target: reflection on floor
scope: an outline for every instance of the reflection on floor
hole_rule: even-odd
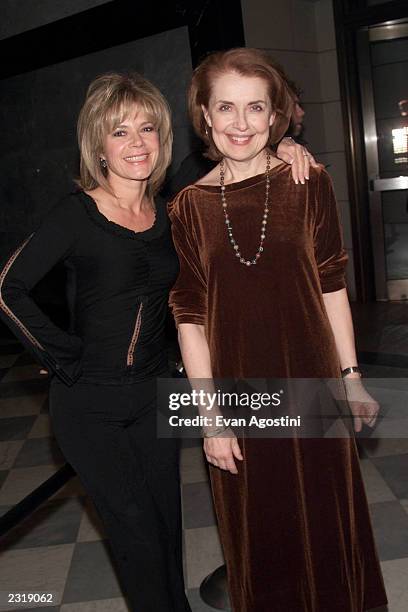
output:
[[[5,605],[4,592],[25,592],[54,593],[54,605],[35,609],[68,612],[123,612],[127,610],[111,564],[102,529],[91,503],[77,480],[73,479],[30,517],[6,536],[0,544],[0,591],[3,595],[0,610],[32,608]],[[0,516],[53,473],[65,462],[52,436],[47,407],[47,380],[39,374],[39,368],[12,338],[0,342]],[[362,470],[364,475],[375,533],[390,602],[389,612],[406,612],[408,605],[408,437],[359,441]],[[223,561],[218,539],[207,476],[200,445],[196,443],[183,448],[181,466],[184,521],[185,567],[189,598],[194,612],[213,611],[200,600],[198,588],[203,578]],[[408,304],[374,304],[369,307],[354,307],[354,311],[361,361],[366,375],[382,379],[379,384],[392,377],[408,377]]]

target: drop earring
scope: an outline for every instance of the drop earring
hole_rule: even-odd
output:
[[[107,167],[107,163],[105,159],[104,158],[100,158],[100,164],[102,169],[106,169]]]

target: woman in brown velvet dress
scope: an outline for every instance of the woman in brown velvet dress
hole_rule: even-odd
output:
[[[341,372],[357,384],[361,399],[353,407],[355,430],[375,422],[378,406],[363,390],[357,365],[352,325],[344,279],[346,261],[331,180],[323,168],[311,169],[306,186],[291,181],[290,168],[272,156],[270,147],[284,134],[291,111],[291,101],[285,84],[265,53],[251,49],[237,49],[209,56],[194,72],[190,95],[190,108],[195,128],[208,147],[208,154],[220,162],[212,172],[179,194],[171,206],[173,235],[182,269],[170,299],[177,325],[184,364],[190,379],[235,378],[338,378]],[[387,603],[373,536],[354,438],[348,437],[325,439],[237,439],[234,433],[215,428],[204,431],[204,451],[208,459],[219,529],[227,566],[231,602],[234,612],[361,612]]]

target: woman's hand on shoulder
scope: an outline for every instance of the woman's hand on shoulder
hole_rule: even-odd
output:
[[[242,462],[243,457],[235,434],[229,429],[219,436],[204,438],[204,452],[208,462],[215,466],[234,474],[238,474],[238,470],[235,462],[235,458]]]
[[[319,167],[319,165],[307,148],[302,145],[298,144],[290,137],[284,137],[278,145],[276,154],[279,159],[291,165],[292,169],[292,178],[296,184],[300,183],[305,184],[305,180],[309,180],[309,171],[310,167]]]

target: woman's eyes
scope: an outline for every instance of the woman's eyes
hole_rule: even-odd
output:
[[[249,107],[251,111],[260,112],[262,112],[264,109],[265,108],[261,105],[257,104]],[[219,110],[224,112],[232,110],[230,105],[221,105],[219,108]]]
[[[119,137],[126,136],[128,132],[127,131],[127,130],[122,129],[118,129],[113,132],[113,136],[115,137]],[[142,126],[141,131],[146,133],[150,133],[155,131],[155,127],[152,125],[148,125],[146,126]]]

